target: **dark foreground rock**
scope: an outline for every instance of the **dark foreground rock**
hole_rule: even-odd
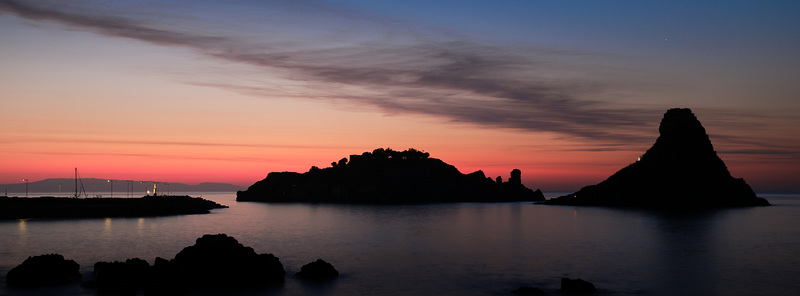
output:
[[[339,272],[333,267],[333,265],[321,259],[317,259],[316,261],[306,264],[301,267],[301,271],[296,273],[296,276],[301,278],[313,280],[324,280],[333,279],[339,276]]]
[[[544,196],[540,190],[533,191],[521,184],[521,172],[515,169],[506,183],[499,177],[495,179],[487,178],[481,170],[468,174],[462,174],[455,167],[435,158],[430,158],[428,154],[412,148],[402,152],[380,148],[360,155],[351,155],[349,160],[344,158],[325,169],[313,167],[307,173],[283,172],[272,172],[264,179],[255,183],[246,190],[237,192],[237,201],[288,202],[361,203],[382,203],[386,204],[409,203],[470,202],[544,201]]]
[[[136,291],[145,287],[150,281],[152,276],[151,267],[147,261],[137,258],[132,258],[122,262],[117,261],[113,262],[97,262],[94,266],[93,275],[95,279],[83,283],[82,286],[89,288],[97,288],[100,293],[132,294]]]
[[[243,246],[234,238],[221,233],[216,235],[206,235],[197,239],[195,245],[184,248],[171,260],[156,258],[152,267],[145,261],[137,258],[129,259],[124,262],[98,262],[94,267],[94,280],[85,282],[83,286],[89,288],[97,288],[98,292],[121,293],[134,293],[143,288],[147,293],[162,294],[170,294],[209,289],[234,289],[265,285],[284,282],[285,271],[278,258],[271,254],[257,254],[252,248]]]
[[[10,270],[6,275],[7,285],[13,287],[30,288],[61,285],[79,281],[82,276],[79,271],[80,266],[74,260],[66,260],[61,254],[49,254],[29,257],[24,262]]]
[[[116,217],[138,217],[209,213],[211,209],[224,208],[228,207],[218,203],[200,198],[185,196],[146,196],[139,198],[58,198],[52,197],[30,198],[0,198],[0,219],[52,218],[93,218]]]
[[[561,291],[565,293],[588,293],[597,292],[597,290],[593,284],[589,282],[583,280],[579,278],[577,279],[561,278]]]
[[[598,184],[585,187],[574,193],[546,201],[545,204],[562,205],[614,206],[622,207],[667,208],[674,209],[761,206],[770,205],[765,199],[757,197],[748,184],[742,179],[732,177],[723,161],[718,157],[704,128],[690,109],[670,109],[665,113],[659,128],[660,135],[652,147],[636,162],[629,165]]]
[[[542,295],[546,293],[542,290],[538,288],[534,287],[530,287],[526,286],[527,287],[521,287],[517,289],[512,290],[510,294],[521,295]]]
[[[243,246],[234,238],[221,233],[216,235],[205,235],[197,240],[195,245],[183,248],[169,264],[187,285],[195,287],[232,287],[244,285],[256,285],[283,282],[285,271],[278,258],[271,254],[257,254],[252,248]]]

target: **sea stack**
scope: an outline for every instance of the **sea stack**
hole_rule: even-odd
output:
[[[764,206],[769,204],[765,199],[757,197],[752,189],[743,179],[732,177],[723,161],[718,157],[704,128],[690,109],[674,109],[667,110],[659,126],[660,135],[653,146],[637,161],[620,170],[599,184],[587,186],[575,193],[548,200],[545,204],[661,208],[703,208]]]

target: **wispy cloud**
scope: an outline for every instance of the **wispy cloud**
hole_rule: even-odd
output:
[[[92,152],[80,152],[58,151],[54,151],[52,152],[25,152],[30,154],[41,155],[70,156],[81,156],[100,157],[104,156],[121,157],[144,158],[152,159],[177,160],[194,160],[215,161],[238,162],[252,163],[253,162],[267,163],[269,162],[278,163],[282,161],[281,159],[273,159],[261,157],[253,157],[231,156],[226,157],[214,156],[203,157],[201,156],[191,156],[176,154],[141,153],[136,153]]]
[[[67,144],[113,145],[130,146],[142,145],[145,146],[165,146],[188,147],[196,147],[219,148],[231,149],[242,148],[277,149],[321,149],[319,148],[350,150],[359,148],[355,146],[346,145],[330,145],[326,146],[314,145],[267,144],[255,144],[231,143],[209,142],[187,141],[163,141],[141,140],[124,140],[102,139],[78,138],[25,138],[12,141],[6,141],[5,144],[13,144],[19,142],[48,143]]]
[[[369,105],[391,114],[422,114],[445,118],[451,121],[540,132],[552,132],[566,137],[607,142],[650,140],[641,133],[641,126],[652,126],[664,110],[617,105],[599,99],[609,88],[620,87],[612,79],[583,75],[586,70],[617,71],[596,66],[581,65],[591,53],[557,52],[548,49],[499,47],[470,41],[422,41],[398,44],[366,43],[346,43],[337,47],[285,48],[280,45],[206,33],[202,31],[180,30],[120,15],[95,12],[88,8],[81,12],[25,2],[2,0],[0,10],[31,20],[54,22],[108,36],[133,39],[158,45],[183,47],[220,60],[235,62],[269,70],[280,69],[286,79],[303,82],[306,94],[298,97],[346,101],[358,106]],[[196,82],[257,95],[268,87],[231,81],[201,82]]]

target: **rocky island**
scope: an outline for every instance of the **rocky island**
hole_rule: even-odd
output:
[[[703,208],[764,206],[769,204],[765,199],[757,197],[749,185],[742,179],[732,177],[723,161],[718,157],[704,128],[690,109],[668,109],[659,126],[660,134],[653,146],[637,161],[620,170],[601,183],[584,187],[577,192],[549,200],[544,203],[554,205],[572,205],[665,208],[681,209],[686,208]]]
[[[286,172],[272,172],[264,179],[255,183],[246,190],[237,192],[237,201],[284,202],[356,203],[377,204],[437,203],[444,202],[499,202],[522,201],[545,201],[541,190],[534,191],[521,184],[521,170],[514,169],[506,183],[499,177],[495,180],[486,177],[482,170],[467,174],[461,174],[455,167],[435,158],[431,158],[429,154],[412,148],[405,151],[379,148],[359,155],[351,155],[349,161],[345,157],[326,168],[313,167],[306,173]]]

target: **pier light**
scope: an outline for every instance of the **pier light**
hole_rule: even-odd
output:
[[[107,180],[107,182],[111,184],[111,192],[110,197],[113,198],[113,180],[109,180],[111,179]]]

